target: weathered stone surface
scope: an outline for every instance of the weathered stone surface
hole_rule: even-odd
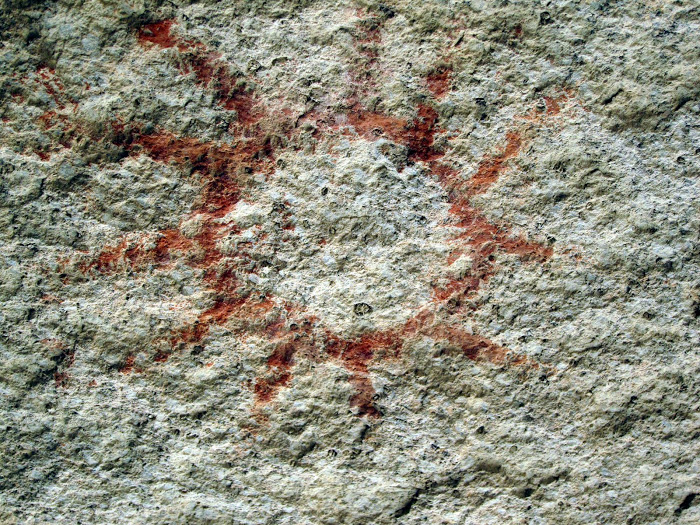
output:
[[[280,523],[309,524],[700,523],[699,403],[700,221],[698,217],[700,10],[694,2],[214,2],[94,1],[32,2],[12,0],[0,12],[0,300],[0,433],[0,521],[6,523]]]

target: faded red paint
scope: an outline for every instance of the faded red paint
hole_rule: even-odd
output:
[[[133,355],[128,355],[119,371],[119,372],[125,375],[127,375],[133,372],[140,373],[143,371],[139,368],[134,367],[136,357]]]
[[[387,136],[391,138],[397,137],[404,133],[409,123],[405,120],[392,117],[378,113],[366,110],[359,102],[355,102],[349,109],[346,115],[347,124],[353,127],[354,131],[361,135],[371,138],[372,137]],[[342,127],[342,124],[336,124],[332,127]],[[334,118],[332,122],[337,122],[338,119]]]
[[[266,403],[272,400],[276,394],[280,389],[288,384],[292,377],[292,375],[290,371],[295,362],[294,358],[299,349],[299,343],[294,341],[290,341],[278,346],[269,357],[267,361],[268,372],[266,376],[257,379],[254,386],[254,392],[259,403]]]
[[[105,273],[108,271],[113,269],[119,261],[123,259],[127,244],[127,240],[123,239],[118,246],[104,248],[95,260],[81,265],[80,270],[86,273],[89,269],[94,268],[101,273]]]
[[[349,378],[349,382],[354,388],[355,392],[350,399],[350,406],[358,408],[358,415],[373,418],[378,418],[382,415],[380,411],[376,406],[374,397],[376,393],[371,380],[367,374],[352,373]]]
[[[526,115],[522,117],[524,120],[534,122],[538,124],[542,124],[552,117],[559,115],[562,109],[562,106],[574,96],[570,90],[564,89],[562,93],[556,97],[546,96],[541,99],[536,108],[531,111]],[[587,108],[581,107],[585,110]]]
[[[54,379],[55,387],[58,388],[64,388],[66,387],[68,382],[69,376],[67,372],[55,372],[54,375]]]
[[[191,239],[184,237],[180,231],[172,229],[160,231],[161,237],[156,241],[156,245],[153,254],[153,261],[160,265],[165,265],[171,262],[173,258],[173,254],[184,254],[191,250],[193,244]]]
[[[262,119],[263,113],[254,109],[256,101],[243,82],[231,75],[227,64],[220,60],[221,55],[207,50],[205,46],[195,41],[184,39],[173,34],[173,27],[177,24],[172,20],[166,20],[146,25],[139,30],[138,38],[141,44],[149,44],[164,48],[177,48],[182,54],[183,61],[181,67],[183,73],[193,73],[197,83],[203,87],[208,87],[217,94],[220,103],[225,109],[237,111],[239,122],[249,125]]]
[[[372,71],[378,67],[378,47],[381,43],[381,20],[373,20],[362,27],[355,45],[364,69],[352,72],[352,91],[345,114],[310,112],[301,120],[317,120],[317,133],[351,129],[371,141],[383,136],[407,147],[409,161],[425,163],[447,191],[453,225],[462,231],[454,238],[455,248],[447,261],[449,266],[461,255],[469,256],[473,262],[466,275],[455,276],[434,288],[432,301],[401,326],[367,333],[349,339],[324,328],[301,308],[254,292],[236,274],[243,269],[249,275],[256,267],[256,260],[246,247],[226,256],[219,248],[219,239],[238,232],[237,226],[220,220],[236,207],[255,173],[270,175],[274,172],[274,157],[280,142],[271,140],[265,126],[283,130],[289,140],[295,135],[293,112],[257,109],[257,98],[237,81],[217,54],[208,51],[203,45],[174,35],[172,20],[147,25],[138,33],[141,44],[176,49],[181,53],[182,73],[192,73],[196,83],[216,93],[223,108],[236,111],[239,118],[236,130],[239,143],[217,144],[176,136],[164,130],[146,134],[116,122],[117,142],[133,155],[144,154],[156,161],[183,166],[200,175],[205,188],[190,217],[198,217],[200,231],[187,237],[178,229],[160,231],[154,247],[144,239],[107,248],[81,269],[103,273],[114,272],[121,263],[135,268],[148,264],[165,269],[177,260],[204,271],[204,281],[214,294],[213,305],[198,315],[196,322],[175,332],[153,359],[164,363],[179,346],[204,342],[212,327],[228,324],[244,337],[249,333],[264,336],[274,348],[266,362],[267,371],[251,385],[259,405],[268,403],[293,380],[293,370],[300,359],[331,360],[343,366],[355,391],[349,403],[363,416],[379,417],[370,371],[372,363],[399,358],[405,344],[424,337],[460,351],[467,359],[534,368],[540,366],[526,357],[512,354],[493,342],[460,328],[449,316],[465,311],[461,300],[473,295],[496,272],[495,254],[500,251],[517,255],[527,261],[543,261],[552,255],[552,249],[516,236],[505,226],[490,223],[471,203],[472,196],[485,192],[508,169],[509,161],[518,156],[527,142],[516,128],[507,133],[505,143],[498,153],[484,157],[471,179],[465,179],[443,159],[445,153],[435,146],[435,138],[442,130],[433,103],[419,104],[416,117],[410,121],[365,108],[359,100],[372,86]],[[429,75],[426,82],[434,100],[444,96],[449,89],[452,71],[448,66]],[[290,207],[286,202],[277,210],[282,231],[295,228]],[[560,99],[545,100],[547,117],[560,112]],[[134,363],[127,358],[126,369]]]
[[[562,98],[544,97],[545,106],[546,108],[546,112],[550,115],[555,115],[559,114],[561,110],[560,105]]]
[[[483,192],[498,179],[507,168],[508,161],[519,154],[523,145],[523,140],[517,131],[508,132],[502,153],[484,159],[480,164],[475,175],[467,182],[461,182],[455,169],[438,161],[445,153],[435,149],[434,143],[439,115],[431,105],[419,105],[417,118],[410,122],[366,109],[354,98],[346,118],[355,131],[367,138],[385,136],[408,147],[409,160],[427,162],[432,171],[437,175],[447,191],[456,225],[464,229],[455,241],[470,248],[474,262],[468,275],[450,281],[445,287],[435,287],[434,296],[437,302],[451,307],[452,313],[460,309],[459,297],[473,295],[495,271],[493,256],[498,249],[518,255],[527,260],[543,261],[552,255],[552,249],[512,235],[507,228],[489,223],[481,213],[470,204],[470,197]],[[351,373],[349,380],[357,392],[351,399],[351,405],[358,408],[360,415],[378,416],[379,412],[374,402],[375,392],[368,374],[368,366],[382,353],[382,359],[399,357],[403,343],[416,336],[431,337],[457,347],[469,359],[537,368],[538,364],[524,356],[512,355],[505,349],[477,335],[471,334],[445,321],[437,322],[433,314],[422,311],[399,329],[370,332],[356,339],[348,340],[329,333],[325,334],[324,350],[332,358],[342,363]],[[256,391],[259,401],[268,402],[276,391],[290,381],[289,370],[294,362],[290,359],[275,383],[258,383],[265,387]],[[451,70],[446,68],[431,75],[426,81],[435,99],[444,96],[449,88]],[[359,72],[352,75],[357,85],[355,93],[363,93],[371,82],[371,75]],[[377,64],[377,55],[367,53],[366,48],[358,46],[360,53],[369,58],[368,64],[372,66]],[[360,42],[380,43],[380,37],[378,29]],[[340,119],[333,116],[319,119],[321,123],[337,123]],[[552,114],[558,106],[548,103],[548,113]]]
[[[350,373],[349,380],[357,392],[350,398],[350,404],[358,409],[360,416],[379,417],[381,414],[374,401],[375,391],[369,376],[369,364],[381,355],[381,359],[397,358],[406,339],[405,335],[398,328],[393,330],[369,332],[356,339],[347,340],[330,333],[326,333],[325,351],[335,360],[341,363]]]
[[[64,94],[65,88],[59,76],[57,76],[55,70],[44,65],[38,67],[35,75],[31,75],[21,81],[29,89],[36,91],[40,87],[50,96],[54,103],[53,108],[44,112],[38,119],[38,123],[46,130],[51,130],[53,136],[57,136],[56,142],[64,148],[70,148],[75,135],[85,136],[85,132],[80,124],[72,121],[70,115],[77,113],[77,104]],[[39,150],[34,152],[44,161],[49,160],[53,152]]]
[[[273,400],[281,388],[287,386],[292,377],[291,373],[284,371],[272,371],[273,377],[263,379],[261,378],[256,380],[253,390],[255,394],[258,403],[267,403]]]
[[[65,342],[58,339],[52,338],[46,338],[41,340],[40,339],[40,343],[46,346],[51,349],[56,350],[67,350],[68,346]]]
[[[427,76],[426,81],[428,88],[435,98],[438,99],[444,97],[449,90],[452,70],[451,66],[443,66]]]
[[[378,350],[382,350],[385,355],[398,355],[405,338],[401,330],[394,330],[371,332],[364,334],[356,339],[347,340],[330,333],[326,333],[325,351],[332,357],[342,362],[349,371],[364,374],[368,372],[368,366]]]
[[[204,311],[199,315],[197,320],[193,325],[186,327],[171,339],[171,344],[174,347],[180,343],[188,344],[201,342],[209,332],[212,325],[222,325],[232,317],[237,314],[242,317],[248,319],[256,315],[262,317],[267,309],[271,307],[271,303],[265,300],[251,305],[250,297],[234,297],[216,300],[213,306]],[[220,281],[214,283],[215,287],[222,284]]]
[[[62,109],[65,108],[65,103],[62,97],[62,94],[65,89],[59,77],[56,77],[55,70],[44,65],[41,65],[37,70],[39,81],[47,93],[54,101],[58,109]]]
[[[515,131],[511,131],[506,134],[506,145],[502,152],[492,157],[488,157],[479,164],[477,171],[468,182],[465,193],[471,195],[482,193],[488,189],[500,176],[507,168],[507,162],[518,155],[522,146],[522,139],[520,133]]]
[[[459,245],[447,260],[450,265],[467,250],[473,261],[469,274],[435,287],[434,298],[439,303],[449,303],[453,311],[459,310],[461,300],[474,294],[495,272],[494,255],[498,251],[515,254],[526,260],[542,262],[552,255],[552,249],[513,235],[507,227],[490,223],[477,208],[471,205],[471,197],[487,190],[508,169],[508,162],[519,154],[525,142],[517,130],[507,132],[506,143],[501,152],[484,158],[470,179],[461,178],[459,172],[440,160],[445,152],[435,149],[435,135],[440,132],[438,114],[431,104],[419,104],[417,117],[410,122],[367,110],[355,101],[347,118],[358,133],[369,139],[385,136],[407,147],[409,160],[426,162],[446,190],[454,225],[463,229],[454,241]],[[426,78],[426,83],[434,98],[439,99],[448,92],[452,70],[448,65],[438,69]],[[545,99],[547,117],[559,113],[559,99]],[[367,75],[357,75],[357,92],[362,92],[366,85]],[[373,41],[380,42],[376,36]]]
[[[296,362],[297,356],[303,355],[308,358],[318,359],[320,355],[314,328],[317,321],[315,317],[307,315],[301,318],[295,317],[300,313],[297,308],[285,303],[285,317],[281,316],[269,323],[265,331],[276,344],[275,348],[267,360],[267,373],[256,380],[253,388],[257,404],[265,404],[272,400],[280,389],[288,385],[292,378],[291,370]]]
[[[158,351],[154,357],[153,360],[158,363],[162,363],[166,362],[169,358],[171,354],[172,353],[168,352]]]
[[[174,24],[174,20],[164,20],[145,25],[139,30],[138,37],[141,44],[153,44],[163,48],[170,48],[178,46],[179,42],[179,39],[173,35],[171,31]]]
[[[54,383],[56,388],[64,388],[68,386],[69,376],[68,370],[72,367],[75,361],[75,347],[72,348],[62,341],[55,339],[45,339],[40,342],[54,350],[59,350],[61,351],[57,358],[57,369],[54,373]]]
[[[491,156],[486,156],[479,164],[476,172],[470,179],[462,178],[458,172],[447,165],[433,161],[430,166],[447,192],[455,225],[462,229],[456,240],[459,245],[447,260],[450,265],[461,255],[469,255],[472,260],[472,266],[468,274],[450,281],[435,288],[433,297],[439,302],[449,301],[450,305],[458,309],[462,300],[473,295],[495,272],[494,256],[498,250],[516,255],[527,261],[543,262],[553,255],[553,248],[529,241],[521,237],[513,235],[509,228],[489,222],[480,211],[471,204],[471,198],[488,190],[509,167],[509,161],[517,157],[528,142],[518,130],[512,130],[506,133],[505,143],[500,152]],[[525,115],[524,119],[541,123],[548,117],[556,116],[560,111],[560,103],[566,99],[565,95],[547,103],[545,113],[537,116]]]
[[[155,248],[146,249],[144,240],[129,248],[124,240],[117,246],[105,249],[94,261],[83,266],[84,272],[93,269],[103,273],[114,270],[117,264],[121,261],[133,267],[149,263],[167,267],[173,259],[184,259],[190,266],[205,269],[204,279],[219,296],[212,307],[202,313],[194,324],[179,331],[170,340],[172,347],[199,342],[207,335],[211,326],[223,324],[233,316],[263,318],[274,304],[269,298],[253,299],[248,295],[241,295],[240,282],[235,275],[236,267],[251,261],[246,253],[238,253],[239,261],[228,261],[224,267],[219,267],[224,257],[218,247],[218,241],[222,236],[239,232],[236,226],[222,223],[218,221],[233,209],[241,198],[242,187],[253,173],[273,171],[273,145],[266,132],[255,125],[261,115],[253,111],[254,96],[237,87],[235,79],[229,76],[226,66],[218,60],[218,55],[209,52],[200,44],[174,36],[172,32],[173,21],[165,21],[147,25],[139,33],[139,41],[165,48],[176,47],[183,55],[185,67],[183,73],[193,71],[198,83],[215,90],[224,108],[237,111],[242,138],[234,145],[209,143],[190,138],[180,138],[166,131],[144,134],[137,129],[127,132],[118,122],[121,145],[133,154],[144,153],[156,161],[187,166],[204,177],[205,183],[200,205],[193,210],[192,216],[197,216],[201,224],[199,232],[191,238],[185,238],[179,230],[168,230],[161,232]],[[167,361],[170,351],[160,351],[154,359],[159,362]],[[294,226],[286,221],[285,227],[290,230]]]
[[[512,32],[515,38],[519,40],[522,40],[523,34],[523,29],[521,24],[517,24],[513,29]]]

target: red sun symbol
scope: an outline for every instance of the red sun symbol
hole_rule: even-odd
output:
[[[427,98],[415,108],[415,119],[401,119],[363,106],[362,95],[373,89],[372,72],[378,68],[378,47],[381,42],[381,21],[360,19],[354,46],[363,65],[351,74],[353,93],[345,102],[342,112],[314,109],[299,116],[281,101],[278,108],[264,107],[256,93],[255,82],[233,76],[219,54],[200,43],[180,36],[171,19],[146,25],[138,32],[138,41],[145,50],[168,48],[176,51],[181,75],[189,75],[193,82],[214,94],[223,110],[235,112],[237,118],[228,131],[236,139],[232,144],[207,142],[189,137],[180,137],[166,130],[145,131],[138,123],[113,122],[114,142],[131,155],[145,155],[158,162],[174,164],[198,175],[204,183],[200,196],[185,220],[196,218],[198,228],[193,232],[180,227],[123,239],[78,263],[81,271],[94,278],[128,268],[135,272],[148,266],[165,272],[178,261],[201,271],[204,286],[212,291],[213,304],[199,314],[196,322],[178,329],[152,353],[154,362],[165,362],[174,351],[204,346],[212,326],[225,325],[244,337],[248,334],[264,337],[274,349],[267,359],[267,367],[251,386],[258,407],[274,400],[279,391],[291,383],[296,364],[302,359],[331,360],[345,367],[354,392],[349,402],[359,416],[380,417],[369,367],[381,361],[400,358],[404,345],[424,337],[459,351],[468,359],[548,372],[546,367],[467,330],[462,322],[473,307],[469,301],[499,268],[496,261],[498,253],[513,254],[530,264],[542,263],[552,256],[552,248],[514,234],[507,225],[491,223],[472,203],[472,197],[485,192],[507,169],[531,139],[531,131],[556,117],[569,95],[544,99],[543,107],[520,117],[496,152],[482,159],[472,177],[466,178],[445,159],[445,150],[436,146],[436,138],[444,133],[435,104],[449,93],[453,72],[450,66],[440,67],[424,79]],[[266,263],[266,256],[282,243],[294,242],[295,219],[293,205],[283,201],[276,205],[265,229],[255,238],[231,248],[222,241],[241,232],[236,223],[225,219],[256,186],[275,177],[278,155],[286,149],[296,149],[303,124],[311,124],[314,136],[321,141],[340,136],[349,140],[385,140],[405,148],[407,163],[419,164],[441,184],[449,207],[450,226],[460,233],[451,240],[452,250],[444,265],[448,267],[465,254],[470,266],[432,288],[432,299],[412,313],[406,322],[387,329],[366,331],[352,338],[333,331],[305,308],[261,289],[246,276],[258,273]],[[139,372],[133,355],[126,358],[122,373]],[[355,305],[355,315],[365,315],[372,307],[362,303]]]

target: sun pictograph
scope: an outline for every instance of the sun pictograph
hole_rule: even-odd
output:
[[[547,368],[464,328],[475,295],[497,270],[497,253],[512,254],[531,264],[542,263],[552,256],[552,248],[517,235],[507,225],[491,223],[472,202],[474,196],[485,192],[506,170],[532,139],[533,130],[556,116],[570,97],[544,98],[542,106],[519,118],[495,153],[482,159],[473,176],[467,178],[446,159],[446,148],[435,143],[444,132],[435,104],[448,93],[453,70],[446,64],[424,78],[428,98],[416,107],[415,119],[398,118],[363,106],[360,95],[373,88],[370,72],[378,65],[376,46],[381,40],[381,20],[359,20],[355,46],[364,66],[351,77],[354,94],[345,101],[343,112],[314,109],[300,116],[283,106],[272,109],[260,103],[254,83],[234,78],[220,56],[201,43],[181,36],[173,19],[144,25],[138,32],[139,45],[149,52],[167,48],[177,51],[180,72],[214,94],[222,108],[237,114],[229,132],[236,140],[232,143],[215,143],[176,135],[166,130],[145,130],[137,123],[112,122],[114,143],[131,155],[145,155],[157,162],[174,164],[197,174],[204,183],[200,197],[177,228],[127,237],[109,244],[98,253],[79,260],[79,269],[92,279],[128,268],[134,272],[147,267],[165,272],[178,261],[200,271],[204,287],[212,291],[212,305],[197,315],[197,321],[177,330],[153,352],[154,362],[165,362],[173,352],[204,346],[212,326],[232,326],[241,337],[251,334],[265,338],[273,348],[264,370],[251,386],[258,407],[272,402],[280,390],[290,385],[296,365],[301,359],[331,360],[344,366],[354,391],[349,403],[360,417],[379,417],[370,368],[374,362],[399,358],[405,345],[424,337],[462,352],[467,359],[542,371]],[[286,292],[286,274],[270,262],[283,250],[299,251],[309,241],[324,246],[329,239],[309,237],[317,211],[314,203],[300,203],[284,195],[267,196],[274,204],[265,219],[249,228],[238,220],[249,200],[265,192],[288,168],[280,158],[285,151],[297,151],[300,133],[311,133],[320,140],[341,140],[358,150],[351,157],[371,151],[383,153],[381,168],[416,195],[415,208],[422,213],[438,212],[421,195],[437,189],[448,224],[438,226],[445,232],[449,226],[449,253],[441,264],[445,271],[438,280],[427,275],[414,299],[401,292],[387,306],[406,312],[401,322],[388,327],[363,329],[353,332],[337,330],[313,306],[347,290],[340,283],[324,292],[310,292],[308,301]],[[337,242],[358,259],[374,238],[371,226]],[[358,191],[346,205],[380,210],[386,217],[403,210]],[[353,320],[378,314],[371,302],[349,298]],[[127,357],[121,372],[135,372],[134,355]],[[378,275],[372,285],[391,289],[391,281]],[[55,126],[63,118],[54,114],[46,117],[46,127]],[[320,261],[333,271],[335,260],[328,254]],[[378,240],[372,256],[388,253]],[[430,222],[430,217],[416,212],[418,223]],[[347,164],[343,176],[352,177],[352,165]],[[321,185],[318,193],[325,198],[330,189]],[[416,245],[429,242],[417,232]],[[352,239],[361,239],[362,248],[353,248]],[[325,178],[339,184],[332,173]]]

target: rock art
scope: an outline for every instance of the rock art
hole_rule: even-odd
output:
[[[684,4],[547,3],[258,2],[148,2],[10,3],[0,18],[0,114],[2,353],[2,521],[9,523],[462,523],[693,523],[699,520],[698,320],[700,316],[697,123],[700,76],[694,36],[700,25],[697,11]]]

